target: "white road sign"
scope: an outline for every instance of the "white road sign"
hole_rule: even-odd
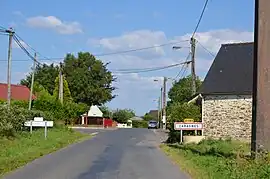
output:
[[[53,121],[26,121],[25,124],[25,126],[32,127],[30,126],[37,127],[45,127],[45,126],[49,127],[53,127]]]
[[[174,125],[174,129],[177,130],[199,130],[203,129],[203,124],[199,122],[175,122]]]

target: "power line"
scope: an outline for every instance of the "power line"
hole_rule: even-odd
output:
[[[178,73],[173,79],[176,80],[180,75],[183,70],[185,65],[183,65]],[[186,64],[188,64],[188,60],[191,54],[190,52],[186,58],[185,63]]]
[[[193,38],[198,29],[199,26],[203,16],[206,8],[209,0],[206,0],[203,8],[201,14],[199,18],[199,20],[192,35],[192,39]]]
[[[187,70],[188,69],[188,65],[186,65],[180,79],[182,79],[184,77]]]
[[[105,56],[114,55],[127,53],[139,51],[155,48],[160,47],[176,44],[189,41],[190,40],[184,40],[175,42],[161,44],[159,45],[155,45],[147,47],[133,49],[120,51],[113,52],[109,53],[93,54],[93,56],[98,57]],[[47,59],[54,60],[60,60],[64,58],[62,57],[57,57],[55,58],[49,58]],[[184,47],[182,48],[186,48],[188,47]],[[41,59],[39,60],[43,60],[45,59]]]
[[[32,60],[37,62],[38,64],[42,64],[34,58],[28,51],[21,43],[19,39],[18,40],[17,36],[13,36],[13,38],[19,47],[25,52],[28,57],[30,57],[31,60],[32,58]]]
[[[214,53],[209,50],[205,47],[197,40],[198,44],[207,52],[214,57],[215,57]]]
[[[111,71],[114,73],[126,73],[124,74],[129,73],[137,73],[146,72],[150,72],[160,70],[166,69],[174,67],[185,64],[187,62],[182,62],[184,63],[179,63],[171,65],[159,67],[152,68],[148,68],[136,69],[132,71],[132,70],[125,71],[125,69],[123,69],[116,71]]]

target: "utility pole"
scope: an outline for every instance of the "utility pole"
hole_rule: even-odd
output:
[[[160,101],[160,110],[159,108],[160,112],[159,126],[160,129],[161,127],[163,112],[162,111],[163,107],[162,106],[163,102],[162,98],[163,100],[163,89],[161,86],[160,91],[160,98],[159,96],[160,100],[159,103]]]
[[[196,80],[195,65],[195,53],[196,43],[196,39],[192,37],[191,38],[191,42],[190,40],[191,46],[191,67],[192,83],[192,95],[195,95],[196,91]]]
[[[33,64],[32,74],[31,89],[29,99],[29,110],[31,110],[32,102],[33,89],[34,83],[35,68],[36,66],[37,55],[35,52]]]
[[[166,129],[166,85],[167,79],[168,78],[164,77],[163,86],[163,114],[162,118],[163,124],[163,129]]]
[[[270,4],[270,0],[255,0],[255,13],[254,48],[254,54],[253,77],[253,87],[252,126],[251,149],[254,154],[262,150],[266,150],[270,151],[270,110],[270,77],[270,63],[269,59],[270,53],[270,36],[269,32],[270,26],[270,10],[269,12]]]
[[[14,33],[15,32],[11,29],[5,31],[9,34],[9,40],[8,55],[8,63],[7,78],[7,82],[8,86],[7,91],[7,103],[8,107],[10,107],[11,101],[11,69],[12,53],[12,41]]]
[[[62,68],[62,64],[60,61],[59,79],[59,99],[61,103],[62,105],[63,103],[63,79]]]

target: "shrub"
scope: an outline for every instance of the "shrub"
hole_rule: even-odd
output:
[[[142,121],[134,120],[132,122],[132,127],[135,128],[147,128],[148,126],[148,122],[143,120]]]
[[[27,109],[29,105],[29,101],[19,100],[12,100],[11,103],[12,107],[13,106],[19,107]]]
[[[168,109],[168,115],[169,113],[168,120],[168,129],[170,130],[169,135],[167,142],[172,143],[179,142],[180,140],[180,132],[174,130],[174,122],[183,122],[185,118],[190,118],[194,119],[195,122],[201,121],[201,118],[200,107],[193,104],[181,103],[172,103],[172,104]],[[187,135],[193,133],[193,131],[184,131],[185,132],[183,134]]]
[[[7,106],[0,106],[0,135],[3,136],[14,136],[16,132],[22,131],[23,130],[24,122],[29,120],[33,120],[35,116],[36,117],[42,117],[46,120],[54,120],[53,115],[48,112],[44,112],[36,110],[29,110],[22,108],[17,107],[15,106],[8,109]]]

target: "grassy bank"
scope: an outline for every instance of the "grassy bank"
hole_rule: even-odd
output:
[[[46,141],[44,138],[44,129],[33,131],[32,135],[28,132],[23,132],[17,135],[16,137],[8,139],[6,138],[0,138],[0,176],[8,172],[26,164],[27,163],[33,160],[46,154],[50,153],[66,146],[69,144],[88,138],[90,138],[90,135],[79,133],[67,128],[55,128],[53,129],[48,129],[48,136]]]
[[[205,141],[197,145],[195,144],[184,145],[180,145],[176,144],[172,145],[161,145],[162,150],[170,157],[173,162],[180,166],[181,169],[186,172],[195,179],[217,179],[215,178],[224,179],[264,179],[269,178],[270,174],[270,159],[264,156],[257,160],[252,160],[246,156],[246,152],[249,150],[249,146],[246,144],[240,144],[239,142],[229,141]]]

